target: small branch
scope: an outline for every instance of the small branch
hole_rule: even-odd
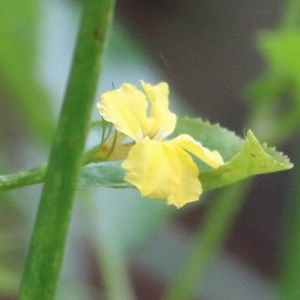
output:
[[[13,189],[29,185],[31,185],[43,182],[46,170],[46,164],[45,164],[29,170],[24,170],[19,172],[6,175],[0,175],[0,191],[10,190]]]

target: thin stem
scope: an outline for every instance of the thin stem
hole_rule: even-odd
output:
[[[53,142],[45,178],[45,183],[28,255],[19,292],[19,299],[45,300],[54,298],[56,286],[61,267],[69,226],[75,191],[79,171],[82,161],[82,154],[88,129],[88,125],[101,64],[103,49],[108,26],[111,22],[114,0],[85,0],[83,6],[83,13],[79,32],[71,71],[58,126]]]
[[[300,177],[300,169],[295,168],[291,177],[292,178],[291,187],[289,191],[287,204],[288,206],[285,215],[285,220],[286,224],[285,231],[284,242],[281,250],[282,254],[283,265],[280,270],[280,299],[285,299],[296,300],[300,298],[300,200],[300,187],[299,183]],[[294,165],[300,165],[300,158],[297,154],[297,160]],[[298,143],[295,153],[299,153],[300,148],[300,144]]]
[[[129,151],[133,144],[129,143],[118,145],[118,135],[116,131],[112,138],[111,136],[111,142],[109,139],[107,144],[101,143],[86,152],[83,157],[82,162],[83,166],[88,164],[97,162],[98,163],[110,161],[115,161],[119,160],[124,159]],[[44,182],[45,178],[45,174],[47,169],[47,164],[44,164],[37,167],[31,169],[25,170],[20,171],[15,173],[4,175],[0,175],[0,192],[23,187]]]
[[[209,264],[224,240],[225,236],[233,222],[234,218],[238,212],[239,208],[243,201],[247,188],[248,182],[244,181],[238,185],[228,187],[216,201],[210,211],[205,221],[204,230],[199,229],[197,235],[193,241],[192,249],[176,279],[166,292],[166,293],[163,299],[168,300],[192,299],[197,286],[201,286],[201,282]]]
[[[0,175],[0,191],[3,191],[17,188],[29,185],[40,183],[44,181],[45,174],[47,166],[48,165],[44,164],[35,168],[14,173],[6,175]]]
[[[97,250],[98,265],[101,271],[101,276],[103,280],[103,284],[105,293],[103,297],[108,300],[125,299],[135,300],[135,298],[127,268],[127,257],[124,253],[124,249],[120,243],[120,239],[116,238],[115,234],[108,234],[103,222],[99,222],[99,214],[98,210],[95,210],[95,204],[92,202],[87,202],[82,209],[86,216],[90,221],[88,225],[90,227],[88,231],[89,237]]]

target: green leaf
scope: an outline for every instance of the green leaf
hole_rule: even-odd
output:
[[[211,124],[200,119],[191,118],[185,117],[181,117],[183,118],[178,118],[177,125],[174,131],[170,137],[171,138],[175,137],[181,134],[188,134],[198,141],[202,143],[202,145],[212,150],[218,150],[222,156],[225,161],[226,161],[233,157],[239,150],[243,144],[243,140],[239,137],[233,132],[223,127],[218,124]],[[210,168],[205,165],[205,169]],[[201,170],[204,170],[202,166]]]
[[[300,31],[295,31],[287,32],[278,31],[274,32],[265,32],[260,35],[259,40],[259,46],[265,57],[268,60],[270,68],[275,71],[279,71],[280,75],[288,78],[293,81],[299,82],[300,68],[300,60],[299,56],[300,46]]]
[[[124,181],[125,171],[121,166],[119,162],[104,162],[106,163],[92,164],[88,165],[82,168],[78,183],[79,187],[104,187],[123,188],[132,186],[128,182]]]
[[[208,190],[218,188],[255,175],[270,173],[289,169],[293,167],[288,158],[282,154],[278,152],[273,148],[268,148],[264,145],[261,145],[250,130],[249,130],[246,136],[246,141],[238,153],[232,159],[216,170],[211,170],[200,174],[200,181],[202,182],[204,190]]]
[[[274,148],[269,148],[265,145],[260,144],[251,131],[247,132],[246,141],[238,137],[232,132],[217,125],[212,125],[199,119],[179,118],[177,127],[172,136],[175,136],[179,134],[186,133],[192,136],[206,147],[218,150],[224,159],[225,163],[223,166],[217,169],[212,169],[197,161],[201,169],[200,177],[204,190],[209,190],[221,187],[255,175],[280,171],[290,169],[292,165],[287,157],[277,152]],[[129,187],[130,185],[123,180],[125,173],[118,162],[110,162],[106,163],[93,164],[83,167],[82,169],[79,181],[79,187]]]
[[[268,139],[276,142],[285,140],[299,129],[300,100],[300,59],[299,55],[300,47],[300,31],[297,27],[291,30],[264,31],[259,34],[258,45],[260,51],[266,62],[267,68],[265,74],[250,84],[246,91],[246,96],[251,99],[252,112],[251,117],[251,123],[258,128],[263,128],[260,134],[268,137]],[[291,10],[291,15],[295,14]]]

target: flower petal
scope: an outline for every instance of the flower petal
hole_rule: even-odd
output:
[[[125,179],[131,183],[139,189],[142,195],[152,198],[167,198],[167,204],[173,204],[179,208],[189,202],[197,201],[202,191],[201,183],[198,179],[198,169],[189,154],[179,147],[168,142],[162,142],[145,138],[134,145],[131,149],[128,156],[121,166],[128,171],[127,172]]]
[[[151,108],[150,117],[153,122],[152,126],[153,126],[151,131],[152,135],[155,139],[162,140],[167,136],[174,131],[176,124],[177,119],[176,115],[169,110],[169,102],[168,98],[169,92],[168,83],[162,82],[154,86],[148,83],[141,81],[142,87],[147,97],[151,104]]]
[[[214,150],[215,151],[212,151],[207,148],[202,146],[200,142],[198,142],[195,140],[190,136],[186,134],[182,134],[170,141],[168,141],[174,143],[177,145],[187,151],[191,153],[207,164],[214,168],[218,168],[220,166],[224,163],[222,158],[218,151]]]
[[[136,89],[136,87],[130,84],[122,84],[120,89],[107,92],[102,95],[102,101],[98,102],[97,106],[99,110],[99,112],[106,121],[113,123],[117,130],[127,135],[136,141],[142,139],[145,134],[147,134],[150,129],[151,120],[147,115],[148,101],[143,93]]]

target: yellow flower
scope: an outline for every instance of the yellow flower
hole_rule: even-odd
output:
[[[169,102],[168,98],[169,92],[168,86],[165,81],[153,86],[142,81],[143,92],[138,90],[135,86],[127,83],[121,85],[120,89],[107,92],[102,95],[101,100],[98,104],[99,112],[106,121],[112,122],[118,131],[133,139],[135,143],[130,150],[122,165],[127,172],[125,179],[139,189],[142,195],[152,198],[166,198],[168,204],[173,204],[178,208],[189,202],[197,201],[202,192],[202,187],[198,177],[199,171],[190,154],[192,154],[215,169],[224,163],[218,152],[207,149],[187,134],[183,134],[171,140],[164,139],[173,132],[176,126],[177,116],[169,110]]]

